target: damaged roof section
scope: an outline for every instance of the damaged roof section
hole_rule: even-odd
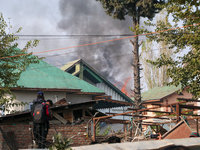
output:
[[[128,106],[132,106],[133,104],[131,103],[120,101],[109,99],[97,99],[93,101],[97,101],[96,102],[93,107],[95,109],[101,109],[110,108],[123,107]],[[55,103],[55,105],[60,105],[58,106],[63,105],[71,105],[65,100],[67,99],[62,98],[64,99],[62,99]]]
[[[77,119],[79,118],[83,120],[86,118],[91,118],[95,115],[96,117],[105,116],[107,116],[106,115],[92,108],[97,102],[98,101],[89,101],[80,103],[72,104],[67,104],[65,99],[62,99],[62,100],[58,102],[52,107],[49,109],[52,111],[52,115],[54,116],[53,120],[58,120],[59,122],[64,124],[69,123],[71,124],[72,123]],[[24,111],[26,112],[21,112],[13,114],[9,114],[5,116],[0,117],[0,124],[7,124],[5,125],[14,124],[30,124],[31,121],[32,123],[32,119],[31,112],[29,111]],[[96,112],[96,116],[95,114]]]

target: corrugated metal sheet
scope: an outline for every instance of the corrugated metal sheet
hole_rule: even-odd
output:
[[[112,97],[112,99],[122,101],[127,101],[116,92],[107,85],[104,83],[97,83],[96,86],[97,87],[102,90],[106,92],[105,93],[108,95],[111,95]]]
[[[26,71],[22,72],[22,73],[18,82],[18,85],[22,86],[26,88],[45,88],[49,89],[49,88],[68,89],[79,89],[83,92],[98,93],[103,93],[105,92],[92,85],[70,74],[65,72],[60,69],[53,66],[41,60],[39,63],[40,64],[31,64],[27,67]]]
[[[156,87],[147,91],[143,92],[141,95],[143,101],[148,100],[155,100],[160,99],[169,95],[181,89],[181,86],[175,87],[177,86],[165,86],[161,87]],[[133,98],[132,98],[133,100],[135,99]]]
[[[185,138],[181,139],[173,139],[155,140],[148,141],[130,142],[123,143],[107,144],[98,144],[86,146],[74,147],[72,147],[72,149],[77,150],[148,150],[157,149],[161,150],[168,146],[173,145],[182,145],[190,148],[190,147],[198,149],[200,148],[200,138]]]
[[[104,82],[107,86],[103,87],[99,87],[104,85],[99,85],[97,84],[96,86],[104,91],[109,95],[111,95],[113,99],[122,101],[133,102],[129,97],[122,92],[115,86],[111,83],[99,73],[95,70],[89,65],[84,61],[81,59],[77,60],[76,60],[68,63],[62,67],[61,68],[62,70],[67,71],[69,68],[70,70],[72,66],[76,65],[76,63],[83,63],[86,68],[90,70],[102,80],[102,82]]]

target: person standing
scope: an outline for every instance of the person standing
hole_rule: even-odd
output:
[[[50,111],[49,112],[50,116],[49,114],[50,117],[47,117],[47,119],[45,123],[45,135],[44,136],[46,141],[46,139],[47,135],[50,128],[49,123],[49,119],[51,119],[53,117]],[[53,104],[52,100],[47,99],[49,100],[46,101],[46,105],[48,105],[48,107],[52,107],[53,105]]]
[[[45,102],[44,93],[41,91],[40,90],[37,94],[37,98],[33,100],[33,104],[31,108],[31,115],[33,116],[35,108],[38,104],[43,104],[41,103]],[[36,143],[37,146],[38,144],[38,142],[36,138],[38,137],[36,131],[36,125],[34,121],[34,118],[33,121],[33,130],[34,140]]]
[[[49,106],[50,106],[52,105],[48,103],[50,102],[43,102],[42,104],[38,104],[35,108],[33,115],[33,119],[35,124],[35,136],[36,142],[38,146],[38,148],[45,148],[46,139],[47,133],[48,135],[49,123],[49,118],[53,118],[52,117],[49,111]]]

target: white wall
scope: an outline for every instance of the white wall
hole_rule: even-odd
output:
[[[27,91],[23,90],[25,91],[12,91],[14,95],[15,93],[16,99],[17,101],[30,103],[34,102],[32,101],[37,98],[37,92],[39,91]],[[66,93],[64,92],[44,92],[44,94],[45,100],[49,99],[53,101],[54,104],[56,101],[56,96],[58,101],[59,100],[66,97]],[[29,109],[29,105],[27,105],[21,110],[24,110]]]
[[[84,102],[89,101],[93,100],[92,99],[92,95],[87,95],[71,94],[66,94],[66,92],[51,92],[48,91],[44,92],[44,94],[45,100],[49,99],[53,101],[54,104],[55,102],[64,98],[69,102],[71,102],[71,104]],[[32,103],[35,98],[36,100],[37,94],[38,91],[11,91],[14,93],[16,97],[16,101],[23,102]],[[21,111],[29,109],[29,105],[27,105],[25,106],[19,109],[21,110]],[[14,108],[11,109],[13,110],[18,110],[19,108],[14,107]]]
[[[70,102],[72,104],[84,102],[93,100],[92,99],[92,95],[85,95],[75,94],[77,95],[73,94],[67,94],[66,97],[67,102]]]

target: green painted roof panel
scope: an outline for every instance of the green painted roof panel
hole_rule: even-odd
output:
[[[79,89],[83,92],[98,93],[105,93],[102,90],[88,83],[83,80],[63,71],[62,70],[51,65],[41,60],[40,60],[39,64],[30,64],[26,69],[26,71],[22,72],[22,73],[18,82],[18,85],[23,86],[26,88],[50,88],[69,89]]]
[[[141,94],[142,100],[142,101],[149,100],[157,100],[165,97],[181,89],[181,86],[175,87],[177,86],[164,86],[160,87],[156,87],[147,91],[146,91]],[[134,100],[134,98],[131,99]]]

